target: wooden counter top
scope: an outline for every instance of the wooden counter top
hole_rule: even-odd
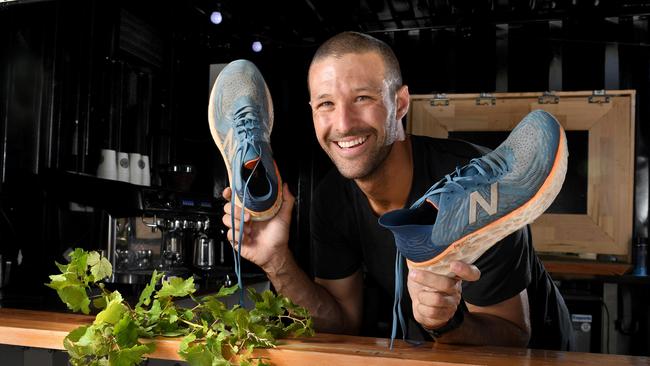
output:
[[[314,337],[284,340],[280,341],[276,349],[265,349],[256,351],[257,355],[269,357],[272,363],[277,366],[290,365],[347,365],[351,366],[392,365],[414,366],[427,365],[447,366],[458,365],[491,365],[500,366],[519,365],[536,366],[559,365],[617,365],[650,365],[650,358],[641,357],[563,352],[497,347],[454,346],[429,343],[415,347],[398,340],[393,351],[389,351],[387,339],[318,334]],[[63,338],[72,330],[81,325],[91,322],[94,317],[72,314],[0,308],[0,344],[63,350]],[[157,339],[157,348],[151,358],[181,360],[177,354],[179,339],[161,339]]]

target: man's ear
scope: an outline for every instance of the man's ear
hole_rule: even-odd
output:
[[[396,113],[396,119],[399,121],[405,116],[408,110],[410,101],[410,96],[407,85],[403,85],[396,91],[396,106],[397,104]]]

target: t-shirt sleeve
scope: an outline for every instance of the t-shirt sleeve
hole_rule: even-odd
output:
[[[312,244],[312,261],[315,277],[326,279],[341,279],[349,276],[356,272],[361,266],[361,257],[359,245],[354,239],[357,229],[352,208],[345,204],[346,198],[340,187],[336,188],[336,184],[330,179],[325,179],[315,192],[310,209],[310,225]]]
[[[505,238],[487,251],[474,263],[482,273],[479,281],[463,283],[463,298],[471,304],[478,306],[487,306],[497,304],[518,294],[531,283],[531,276],[530,249],[532,245],[532,239],[530,235],[530,228],[526,226]]]

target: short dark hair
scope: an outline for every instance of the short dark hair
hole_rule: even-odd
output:
[[[346,31],[338,34],[325,41],[317,50],[313,57],[309,69],[318,61],[327,57],[332,57],[339,58],[344,55],[353,53],[358,54],[369,52],[375,52],[380,56],[384,63],[385,69],[385,73],[384,77],[389,81],[389,89],[391,93],[395,93],[398,88],[402,86],[402,77],[399,63],[392,49],[385,42],[366,34],[350,31]]]

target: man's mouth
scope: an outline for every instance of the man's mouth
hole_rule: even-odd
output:
[[[352,140],[344,141],[336,141],[336,144],[341,148],[353,148],[364,143],[368,138],[368,136],[361,136],[363,137],[358,137]]]

